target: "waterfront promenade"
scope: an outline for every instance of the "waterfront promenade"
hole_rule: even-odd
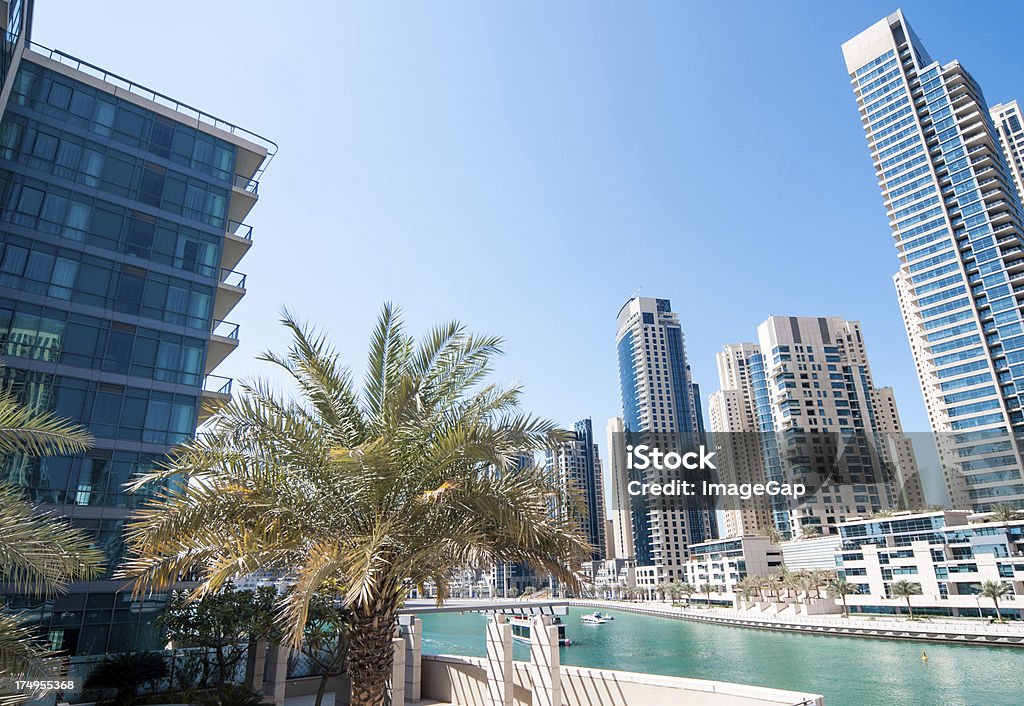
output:
[[[994,624],[968,620],[946,621],[861,617],[784,615],[717,608],[684,608],[661,602],[628,602],[597,600],[569,600],[570,605],[589,608],[624,611],[676,619],[766,630],[887,639],[899,639],[993,646],[1024,647],[1024,623]]]

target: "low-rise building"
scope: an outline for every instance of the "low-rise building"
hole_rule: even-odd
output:
[[[707,584],[714,585],[719,593],[732,593],[734,585],[745,576],[766,576],[781,569],[783,560],[781,548],[766,536],[744,536],[698,543],[690,546],[690,554],[685,566],[686,581],[698,589]]]
[[[839,526],[842,545],[835,555],[837,575],[858,587],[859,594],[847,597],[852,610],[862,612],[892,612],[906,600],[892,596],[892,584],[903,579],[917,585],[921,594],[910,598],[916,612],[938,615],[963,616],[995,615],[995,607],[991,599],[980,595],[981,584],[987,580],[1005,583],[1009,591],[999,602],[1003,617],[1024,617],[1024,519],[1002,522],[992,521],[990,515],[947,510],[925,513],[896,513],[888,517],[850,520]]]

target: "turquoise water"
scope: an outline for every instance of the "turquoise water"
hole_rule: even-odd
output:
[[[584,625],[578,617],[589,610],[572,609],[566,623],[572,646],[561,648],[562,664],[734,682],[822,694],[826,697],[826,706],[920,706],[1024,706],[1024,649],[983,647],[784,633],[690,622],[614,611],[615,620],[602,625]],[[425,653],[484,656],[485,615],[471,614],[425,614],[423,648]],[[515,643],[514,659],[528,660],[528,645]],[[921,650],[927,651],[929,662],[921,662]]]

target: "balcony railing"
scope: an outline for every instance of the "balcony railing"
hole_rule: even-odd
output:
[[[212,327],[211,334],[217,336],[234,340],[238,340],[240,327],[239,324],[221,320],[214,320]]]
[[[254,180],[258,180],[276,153],[278,148],[274,142],[257,134],[134,82],[59,50],[54,50],[34,42],[28,42],[30,49],[56,62],[70,67],[130,93],[137,95],[197,121],[256,144],[267,150],[267,158],[261,163],[254,176]]]
[[[242,175],[235,175],[233,184],[235,188],[245,191],[254,195],[258,195],[258,190],[259,182],[255,179],[251,179]]]
[[[247,240],[252,240],[252,226],[238,221],[229,221],[226,228],[226,232],[231,235]]]
[[[212,393],[230,395],[232,387],[233,379],[217,375],[206,375],[203,381],[203,391]]]
[[[222,268],[220,280],[222,284],[223,284],[245,290],[247,275],[233,270]]]

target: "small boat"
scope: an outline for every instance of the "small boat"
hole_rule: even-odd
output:
[[[509,621],[512,627],[512,636],[514,640],[521,642],[530,643],[532,619],[526,616],[512,616]],[[572,644],[571,640],[566,636],[566,627],[559,617],[554,617],[552,624],[558,626],[558,642],[559,646],[568,646]]]
[[[595,612],[590,614],[585,614],[580,618],[584,623],[593,624],[605,624],[610,618],[603,616],[598,612]]]

